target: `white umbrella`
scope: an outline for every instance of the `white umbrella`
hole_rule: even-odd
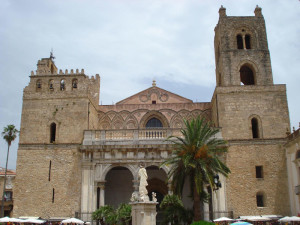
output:
[[[4,218],[0,218],[0,223],[9,223],[7,222],[16,223],[21,223],[25,220],[18,219],[16,218],[2,217]]]
[[[79,224],[84,224],[84,221],[80,220],[76,218],[71,218],[69,219],[68,219],[61,221],[61,223],[66,224],[70,223]]]
[[[250,218],[247,219],[250,221],[271,221],[271,219],[269,218],[258,216],[254,216]]]
[[[24,223],[29,223],[38,224],[42,224],[46,222],[47,221],[36,219],[27,219],[22,222]]]
[[[290,217],[291,219],[291,221],[300,221],[300,217],[294,216]]]
[[[227,221],[231,221],[234,220],[226,217],[222,217],[214,220],[212,221],[216,222]]]
[[[291,220],[292,218],[287,216],[285,217],[284,217],[278,220],[280,222],[289,222],[293,220]]]

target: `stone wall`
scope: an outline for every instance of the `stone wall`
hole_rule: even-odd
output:
[[[259,86],[253,85],[250,86],[216,87],[214,95],[212,102],[217,102],[217,108],[213,111],[218,113],[218,117],[219,125],[222,129],[223,138],[227,140],[234,139],[251,139],[252,137],[251,119],[254,117],[258,119],[259,128],[261,133],[261,138],[283,138],[286,136],[286,132],[290,125],[285,85]]]
[[[30,216],[46,218],[55,217],[74,217],[76,212],[80,211],[81,178],[80,155],[76,145],[61,145],[56,144],[52,145],[21,145],[18,150],[17,169],[17,175],[14,190],[15,201],[14,208],[14,217],[26,216]]]
[[[227,166],[232,170],[226,183],[227,197],[227,207],[234,212],[234,217],[249,215],[289,215],[290,209],[288,195],[286,166],[284,149],[280,147],[280,143],[271,143],[264,141],[258,143],[254,141],[248,142],[230,143],[227,159]],[[264,194],[264,207],[257,207],[256,196],[259,192]],[[255,166],[263,166],[263,178],[256,178],[256,170]]]

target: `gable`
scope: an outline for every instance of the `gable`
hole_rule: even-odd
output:
[[[173,93],[160,88],[155,86],[153,86],[149,88],[134,95],[116,103],[117,104],[155,104],[174,103],[192,103],[193,101]]]

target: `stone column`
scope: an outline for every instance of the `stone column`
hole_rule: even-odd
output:
[[[132,219],[132,225],[156,225],[156,205],[159,203],[153,202],[133,202],[129,204],[132,206],[132,213],[131,211]]]
[[[204,203],[204,208],[203,213],[204,211],[204,218],[203,216],[204,220],[209,221],[209,204],[208,203]]]
[[[246,45],[245,36],[244,33],[242,37],[243,41],[243,49],[246,49]]]
[[[95,211],[97,208],[97,185],[94,185],[93,200],[93,206],[92,211]]]
[[[99,205],[100,207],[105,205],[105,180],[104,182],[100,182],[98,185],[100,188],[100,195],[99,199],[100,199]]]

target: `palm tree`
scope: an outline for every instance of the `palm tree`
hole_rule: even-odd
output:
[[[220,159],[221,154],[227,151],[226,142],[222,139],[218,139],[214,136],[219,132],[219,129],[212,127],[210,123],[205,121],[203,118],[198,117],[189,121],[184,120],[185,128],[181,130],[182,137],[176,137],[172,136],[167,139],[174,144],[175,149],[173,153],[173,157],[165,161],[162,165],[170,165],[170,170],[167,178],[171,180],[174,194],[182,195],[183,187],[187,177],[190,181],[190,189],[193,201],[194,219],[196,221],[203,219],[203,202],[207,199],[209,195],[204,189],[204,185],[209,185],[212,190],[216,190],[217,186],[214,182],[215,175],[222,174],[227,177],[230,172],[229,168]]]
[[[5,173],[4,181],[3,192],[2,198],[1,213],[1,217],[5,216],[4,215],[4,201],[5,191],[6,181],[7,169],[8,163],[9,151],[11,144],[15,139],[17,137],[17,133],[19,132],[15,127],[14,125],[9,125],[6,127],[4,127],[4,129],[2,133],[2,135],[5,141],[7,142],[8,146],[6,162]]]

